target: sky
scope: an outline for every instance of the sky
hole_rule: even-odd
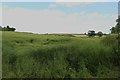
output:
[[[40,2],[40,0],[39,1],[35,0],[34,1],[32,0],[25,0],[20,2],[16,2],[13,0],[9,0],[9,3],[8,0],[2,0],[2,6],[0,6],[2,21],[0,21],[0,25],[5,26],[10,25],[8,26],[14,27],[18,30],[15,31],[25,32],[42,33],[83,33],[89,32],[87,31],[90,30],[95,30],[96,32],[101,31],[105,33],[110,33],[110,28],[117,24],[115,22],[118,16],[118,0],[111,0],[109,3],[108,0],[92,0],[89,2],[86,1],[88,0],[80,0],[82,1],[76,0],[48,0],[50,1],[46,0]]]
[[[88,2],[88,0],[1,0],[1,2]],[[120,0],[89,0],[89,2],[118,2]]]

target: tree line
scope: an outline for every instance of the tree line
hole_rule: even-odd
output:
[[[102,36],[107,34],[102,34],[104,33],[100,31],[97,33],[93,30],[89,30],[88,32],[88,36],[91,37],[95,37],[96,35],[100,37],[102,37]]]
[[[12,27],[12,28],[8,26],[6,27],[4,27],[0,26],[0,31],[15,31],[16,29]]]
[[[116,21],[118,23],[113,27],[110,29],[112,35],[113,34],[120,34],[120,15]],[[97,33],[96,34],[94,30],[89,30],[88,32],[88,36],[91,37],[93,37],[97,35],[100,37],[102,37],[104,34],[100,31]]]

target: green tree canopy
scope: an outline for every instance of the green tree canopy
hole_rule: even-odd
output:
[[[116,33],[114,34],[120,33],[120,17],[116,20],[117,24],[109,30],[111,30],[111,33]]]
[[[5,27],[0,26],[0,31],[15,31],[16,29],[12,27],[11,29],[9,26]]]
[[[88,33],[89,38],[90,37],[94,37],[96,34],[94,30],[89,30]]]
[[[102,35],[104,34],[100,31],[96,34],[100,37],[104,36]]]

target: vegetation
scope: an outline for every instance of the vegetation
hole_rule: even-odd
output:
[[[89,30],[88,33],[89,38],[90,37],[94,37],[96,34],[94,30]]]
[[[120,24],[120,19],[117,19],[117,23],[118,22],[116,26],[111,28],[111,32],[112,34],[107,35],[103,38],[103,33],[101,31],[97,33],[96,34],[94,30],[89,30],[88,33],[88,37],[85,33],[85,35],[71,34],[38,34],[14,32],[9,32],[11,31],[15,31],[15,28],[10,28],[9,26],[5,27],[4,28],[0,27],[0,31],[3,31],[1,36],[0,37],[2,37],[2,71],[3,69],[2,74],[3,78],[119,78],[120,76],[120,45],[120,27],[119,22]],[[100,38],[96,37],[93,36],[97,35],[102,38]]]
[[[116,27],[113,27],[110,29],[112,34],[114,33],[118,34],[116,33],[120,33],[120,18],[119,18],[115,21],[118,23],[114,26]]]
[[[117,44],[116,39],[116,35],[108,35],[107,37],[101,38],[93,37],[95,38],[90,38],[86,36],[81,38],[80,36],[61,35],[37,34],[24,33],[16,32],[3,32],[3,48],[2,46],[3,54],[3,66],[2,64],[3,72],[3,78],[100,78],[98,77],[105,78],[116,78],[120,77],[120,72],[119,65],[120,59],[118,55],[118,52],[116,52],[116,46]]]
[[[4,27],[2,28],[0,25],[0,31],[15,31],[17,29],[13,28],[8,27],[10,26]]]
[[[100,37],[104,36],[102,35],[104,34],[100,31],[96,34]]]
[[[114,27],[113,27],[110,29],[112,34],[114,33],[118,33],[118,30],[119,26],[117,25]]]

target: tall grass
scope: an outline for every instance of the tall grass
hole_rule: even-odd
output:
[[[4,32],[3,35],[3,48],[2,46],[3,52],[3,77],[6,78],[86,78],[101,77],[105,78],[114,77],[120,77],[119,75],[120,71],[119,70],[119,66],[116,64],[119,62],[114,62],[117,60],[115,56],[113,47],[108,45],[104,44],[104,39],[100,38],[83,38],[66,36],[46,35],[39,35],[22,33]]]
[[[2,32],[0,30],[0,64],[2,64]],[[0,65],[0,78],[2,78],[2,65]]]

